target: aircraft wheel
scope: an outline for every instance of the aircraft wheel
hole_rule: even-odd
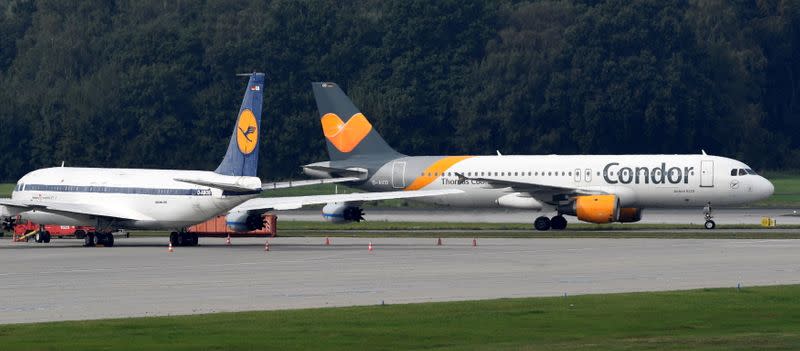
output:
[[[551,220],[547,217],[543,216],[542,216],[535,218],[534,224],[534,228],[539,231],[545,231],[550,229],[551,225]]]
[[[170,235],[170,243],[174,246],[178,246],[179,244],[179,233],[175,232],[172,232]]]
[[[42,239],[44,243],[49,243],[51,240],[51,234],[49,232],[45,232]]]
[[[552,229],[557,230],[564,230],[567,226],[567,220],[562,215],[553,216],[550,222],[551,226]]]
[[[84,237],[84,246],[89,247],[95,246],[94,234],[92,233],[87,233]]]
[[[705,228],[709,230],[714,229],[715,229],[715,222],[712,220],[707,220],[704,225]]]
[[[199,242],[199,238],[197,234],[190,234],[190,246],[197,246]]]
[[[114,238],[112,234],[108,233],[109,234],[104,234],[105,238],[103,245],[106,247],[113,247],[114,245]]]
[[[35,242],[37,243],[41,243],[43,242],[43,238],[44,234],[43,232],[37,232],[34,237]]]

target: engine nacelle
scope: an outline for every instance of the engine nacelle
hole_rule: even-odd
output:
[[[637,222],[642,219],[642,208],[621,208],[619,212],[619,216],[618,221],[622,223],[628,223]]]
[[[359,222],[363,220],[364,211],[360,207],[345,203],[328,203],[322,208],[322,213],[324,220],[335,223]]]
[[[232,230],[238,232],[247,232],[264,228],[264,221],[263,214],[255,211],[237,211],[235,212],[229,212],[226,216],[226,225]]]
[[[615,222],[619,220],[620,207],[618,198],[614,195],[592,195],[588,196],[577,196],[569,203],[565,205],[561,205],[557,208],[560,213],[577,216],[579,220],[592,223],[601,224]]]

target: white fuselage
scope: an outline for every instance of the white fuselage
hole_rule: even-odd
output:
[[[219,189],[176,181],[175,178],[194,179],[242,184],[254,188],[261,188],[260,178],[254,177],[237,177],[221,175],[208,171],[135,169],[83,168],[58,167],[35,170],[21,178],[12,194],[12,199],[33,203],[40,202],[109,207],[124,213],[129,213],[142,219],[110,223],[100,217],[73,213],[56,213],[34,210],[21,213],[21,217],[41,224],[81,225],[116,228],[137,229],[180,229],[207,220],[257,196],[257,193],[243,194],[228,194]]]
[[[469,178],[487,178],[570,189],[597,191],[618,195],[622,207],[700,207],[709,202],[716,206],[725,206],[745,204],[769,197],[775,189],[769,181],[753,172],[750,167],[737,160],[710,155],[561,155],[521,156],[477,156],[465,158],[445,168],[441,166],[442,157],[403,157],[386,163],[359,187],[369,191],[459,188],[465,193],[418,199],[421,201],[453,206],[472,207],[505,207],[535,209],[551,209],[553,199],[535,192],[526,194],[524,185],[517,187],[494,187],[480,180],[459,181],[458,172]]]

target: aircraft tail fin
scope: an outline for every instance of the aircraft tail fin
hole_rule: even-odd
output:
[[[356,157],[370,159],[389,159],[403,156],[387,144],[366,118],[339,87],[336,83],[316,82],[312,85],[321,121],[323,132],[327,140],[327,149],[331,161],[341,161]]]
[[[257,176],[259,145],[259,137],[263,97],[264,73],[258,73],[240,74],[250,77],[232,134],[227,151],[222,161],[214,172],[220,174],[234,176]]]

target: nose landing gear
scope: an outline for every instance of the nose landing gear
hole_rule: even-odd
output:
[[[709,230],[716,228],[715,227],[715,222],[711,219],[713,218],[711,202],[708,202],[704,208],[703,211],[704,217],[706,221],[705,220],[704,227]]]

